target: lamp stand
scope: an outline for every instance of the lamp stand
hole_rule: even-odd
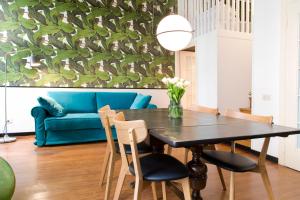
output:
[[[7,132],[8,124],[9,124],[9,120],[7,118],[7,53],[5,56],[5,78],[4,91],[4,95],[5,101],[4,99],[5,109],[5,117],[4,128],[3,130],[4,136],[0,138],[0,143],[7,143],[16,141],[16,138],[14,137],[10,137]]]

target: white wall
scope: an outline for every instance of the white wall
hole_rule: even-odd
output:
[[[221,31],[216,31],[203,35],[199,36],[196,41],[196,58],[198,74],[198,104],[201,105],[211,107],[218,107],[221,112],[227,109],[232,109],[237,110],[242,107],[249,107],[249,103],[248,94],[251,89],[251,60],[252,56],[251,36],[233,32]]]
[[[160,89],[80,89],[46,88],[27,88],[13,87],[7,89],[8,109],[8,119],[14,122],[8,126],[8,132],[12,133],[23,132],[34,132],[34,120],[31,116],[31,110],[34,106],[38,104],[36,99],[40,96],[46,96],[48,91],[113,91],[124,92],[131,91],[152,95],[151,103],[153,103],[161,107],[167,107],[169,103],[166,90]],[[4,90],[3,86],[0,90],[0,132],[2,132],[4,123]]]
[[[252,57],[252,39],[250,35],[246,34],[237,33],[231,32],[223,31],[219,32],[218,43],[218,107],[221,113],[228,109],[239,110],[239,108],[246,108],[250,106],[248,95],[251,90],[251,79]]]
[[[212,107],[217,107],[218,101],[218,68],[218,47],[217,32],[215,31],[201,36],[196,39],[196,57],[198,80],[197,79],[198,87],[198,104],[203,106]]]
[[[252,106],[253,114],[268,115],[273,115],[275,124],[278,122],[279,111],[279,77],[281,58],[280,52],[281,50],[281,0],[268,0],[260,1],[258,0],[254,2],[253,25],[253,49],[252,82],[252,90],[253,102]],[[278,138],[272,138],[271,141],[268,153],[273,156],[278,157],[279,142]],[[257,140],[252,140],[251,148],[260,151],[261,149],[262,139]]]

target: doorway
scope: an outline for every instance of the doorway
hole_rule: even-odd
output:
[[[191,83],[186,89],[186,91],[182,99],[181,103],[183,107],[185,109],[197,104],[197,72],[196,63],[195,48],[193,47],[179,52],[179,56],[178,63],[179,61],[178,73],[178,77],[182,78],[190,82]]]
[[[284,85],[281,91],[281,96],[283,97],[281,105],[280,104],[281,121],[283,125],[294,127],[300,127],[300,1],[296,0],[287,1],[286,9],[285,24],[287,24],[284,40],[283,59],[284,63],[282,69],[283,69],[281,74]],[[300,171],[300,135],[293,135],[284,139],[280,148],[279,163],[286,166],[296,170]]]

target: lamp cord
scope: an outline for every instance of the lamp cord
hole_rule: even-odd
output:
[[[5,54],[5,79],[4,88],[4,92],[5,100],[4,98],[5,110],[5,120],[4,127],[3,131],[6,136],[7,133],[7,126],[8,122],[7,117],[7,79],[8,81],[7,74],[7,64],[8,66],[7,57],[9,55]]]

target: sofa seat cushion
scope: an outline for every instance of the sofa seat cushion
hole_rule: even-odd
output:
[[[97,113],[70,113],[62,117],[50,117],[45,119],[45,130],[50,130],[54,131],[63,130],[72,130],[93,129],[99,129],[103,128],[99,117]]]

